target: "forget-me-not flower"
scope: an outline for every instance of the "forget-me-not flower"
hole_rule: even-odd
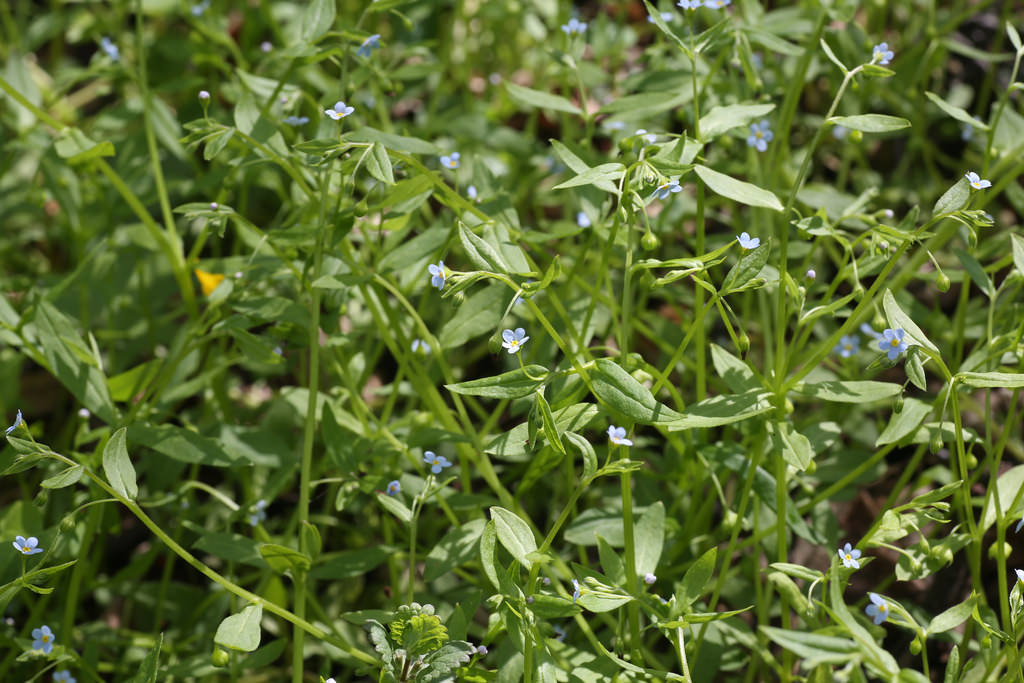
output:
[[[254,527],[266,520],[267,516],[266,512],[267,500],[261,499],[255,503],[253,512],[249,514],[248,519],[250,525]]]
[[[71,675],[70,670],[64,669],[55,672],[53,678],[56,683],[77,683],[77,680]]]
[[[579,598],[581,594],[581,588],[576,578],[572,579],[573,590],[572,601],[575,603]]]
[[[651,144],[655,143],[657,137],[655,133],[650,133],[645,129],[640,128],[635,131],[634,135],[639,136],[646,142]]]
[[[417,338],[412,341],[411,346],[411,351],[414,352],[421,351],[425,354],[431,353],[431,348],[427,342],[421,339]]]
[[[586,228],[591,227],[592,223],[588,215],[583,211],[579,211],[576,216],[576,221],[577,225],[581,228]]]
[[[746,140],[748,146],[756,148],[758,151],[763,152],[767,150],[767,143],[773,139],[773,133],[770,128],[770,124],[768,120],[763,120],[759,123],[754,123],[750,124],[750,134]]]
[[[966,173],[964,177],[968,180],[972,188],[976,190],[979,190],[991,187],[992,183],[986,179],[981,179],[976,172],[971,171],[971,172]]]
[[[356,54],[361,57],[370,57],[374,49],[379,49],[381,34],[373,34],[365,39],[357,50]]]
[[[1024,570],[1019,569],[1015,569],[1015,572],[1017,576],[1019,581],[1024,582]]]
[[[441,260],[436,264],[431,264],[428,266],[428,270],[431,276],[431,285],[441,290],[443,288],[450,273]]]
[[[386,490],[387,496],[395,496],[401,492],[401,483],[397,480],[393,480],[388,483]]]
[[[846,543],[843,548],[838,549],[838,553],[844,567],[859,569],[860,565],[858,560],[861,555],[861,550],[852,548],[850,543]]]
[[[33,629],[32,633],[33,641],[32,645],[34,650],[42,650],[44,654],[48,654],[52,651],[55,638],[53,633],[48,625],[44,625],[40,628]]]
[[[607,432],[610,440],[614,445],[628,446],[632,446],[633,444],[632,440],[626,438],[626,432],[625,428],[612,425],[609,426]]]
[[[520,328],[513,329],[507,329],[502,332],[502,346],[507,349],[509,354],[513,354],[519,352],[521,348],[529,339],[525,332],[524,328]]]
[[[116,62],[120,60],[119,48],[111,41],[109,37],[104,36],[101,40],[101,48],[105,54],[107,54],[112,60]]]
[[[888,65],[894,57],[894,53],[889,48],[887,43],[884,42],[874,46],[872,53],[872,59],[871,64]]]
[[[22,412],[18,408],[15,419],[12,425],[6,428],[5,432],[5,436],[10,434],[16,430],[18,426],[22,424],[23,419],[22,416]]]
[[[478,201],[479,196],[477,189],[474,185],[469,185],[467,188],[467,196],[470,200],[474,201]]]
[[[677,2],[677,6],[685,10],[695,10],[703,6],[702,0],[680,0]]]
[[[646,584],[651,585],[655,583],[657,579],[656,575],[650,572],[649,572],[644,575],[644,580]]]
[[[454,152],[449,155],[440,156],[440,161],[443,166],[450,169],[458,169],[460,165],[460,152]]]
[[[606,129],[613,130],[624,130],[626,125],[624,121],[607,120],[602,124]]]
[[[742,232],[737,238],[738,241],[742,249],[747,250],[754,249],[760,246],[760,239],[756,237],[752,238],[747,232]]]
[[[860,328],[861,332],[865,334],[873,337],[876,339],[882,339],[882,335],[874,330],[868,323],[861,323]]]
[[[832,128],[832,136],[837,140],[842,140],[848,137],[851,129],[841,125],[834,125]]]
[[[24,555],[33,555],[43,552],[42,548],[38,547],[39,542],[36,537],[30,537],[26,538],[19,535],[13,543],[13,546]]]
[[[879,349],[885,351],[890,361],[895,360],[901,354],[907,350],[908,344],[905,340],[905,331],[901,328],[892,329],[888,328],[883,331],[878,343]]]
[[[814,280],[816,277],[816,271],[813,269],[808,269],[805,273],[805,277],[810,280]]]
[[[889,615],[889,607],[886,601],[882,597],[875,593],[868,593],[872,604],[866,606],[865,611],[867,615],[873,618],[874,624],[879,625],[888,619]]]
[[[664,183],[657,188],[653,194],[656,197],[660,200],[667,199],[671,193],[679,193],[682,189],[677,180],[671,180],[665,183]]]
[[[209,100],[211,96],[209,92],[205,90],[200,90],[198,94],[199,99],[204,102]]]
[[[287,125],[294,126],[301,126],[309,123],[309,117],[303,116],[298,116],[292,115],[287,117],[283,120]]]
[[[570,19],[567,24],[562,25],[561,30],[567,35],[571,35],[575,33],[581,34],[585,32],[587,27],[587,22],[580,22],[576,17]]]
[[[444,468],[450,467],[453,464],[444,456],[439,456],[431,451],[425,451],[424,456],[424,462],[429,465],[433,474],[440,474]]]
[[[673,20],[675,15],[670,12],[659,12],[660,16],[663,22],[669,23]],[[654,20],[652,16],[648,16],[647,19],[648,23],[654,23]]]
[[[264,54],[272,52],[273,47],[272,43],[269,41],[261,41],[260,48],[261,52],[266,53]]]
[[[859,352],[860,338],[855,335],[843,335],[832,351],[844,358],[848,358]]]
[[[203,1],[195,5],[191,8],[191,12],[194,17],[199,17],[203,15],[210,5],[210,0],[203,0]]]
[[[705,0],[704,6],[710,9],[720,9],[725,7],[731,4],[731,0]]]
[[[337,121],[350,115],[354,112],[354,107],[348,106],[342,101],[335,102],[334,108],[324,110],[324,113],[332,119]]]

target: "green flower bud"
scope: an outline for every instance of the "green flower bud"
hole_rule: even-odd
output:
[[[902,393],[897,395],[894,402],[893,409],[894,413],[899,414],[902,412],[904,405],[904,397]]]
[[[998,544],[993,541],[988,550],[988,557],[993,560],[998,560]],[[1004,562],[1012,553],[1013,549],[1009,542],[1003,541],[1003,556]]]
[[[743,355],[749,350],[750,346],[750,340],[748,335],[744,332],[739,335],[738,340],[738,349]]]
[[[61,521],[59,527],[61,533],[70,533],[75,530],[76,525],[75,518],[71,515],[66,515]]]
[[[922,647],[919,639],[915,638],[911,643],[909,647],[910,654],[917,655],[921,653]]]
[[[978,461],[976,457],[972,454],[967,454],[966,459],[966,464],[969,469],[975,469],[978,465]]]
[[[858,143],[862,141],[863,135],[862,131],[856,130],[852,130],[849,135],[849,139],[853,142]],[[856,82],[853,83],[856,85]]]
[[[981,647],[986,649],[992,647],[992,639],[990,635],[985,635],[980,642]]]
[[[808,464],[805,470],[806,474],[814,474],[817,468],[816,461],[812,459]]]
[[[937,432],[931,439],[929,445],[930,452],[934,454],[938,453],[943,447],[943,442],[941,434]]]
[[[368,204],[364,198],[355,204],[354,211],[354,215],[361,217],[365,216],[369,212]]]
[[[950,280],[946,274],[942,271],[938,271],[936,278],[936,285],[937,289],[941,292],[947,292],[950,287]]]
[[[932,556],[945,565],[953,564],[954,554],[949,546],[941,545],[932,549]]]
[[[216,646],[211,655],[211,663],[216,667],[223,667],[227,665],[229,661],[229,653],[225,650]]]
[[[646,232],[641,239],[641,247],[648,252],[659,247],[660,241],[657,236],[650,232]]]
[[[723,530],[731,532],[736,526],[740,522],[738,514],[730,509],[724,512],[721,525]]]
[[[785,415],[789,415],[793,413],[795,409],[794,405],[791,400],[787,396],[784,407]]]

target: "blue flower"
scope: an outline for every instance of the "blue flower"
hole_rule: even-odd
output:
[[[203,15],[210,5],[210,0],[204,0],[191,8],[191,12],[194,17],[199,17]]]
[[[564,641],[566,635],[566,631],[564,627],[560,625],[553,625],[552,629],[555,635],[555,639],[560,642]]]
[[[973,189],[979,190],[991,187],[991,182],[986,179],[981,179],[976,172],[971,171],[971,172],[966,173],[964,177],[968,180]]]
[[[30,537],[26,538],[19,535],[13,543],[13,546],[24,555],[33,555],[43,552],[43,549],[38,547],[39,540],[35,537]]]
[[[660,15],[663,22],[668,23],[672,22],[675,17],[674,13],[668,12],[659,12]],[[648,23],[654,23],[654,20],[652,16],[648,16],[647,19]]]
[[[101,40],[101,48],[112,60],[116,62],[120,60],[119,48],[111,41],[109,37],[104,36]]]
[[[361,44],[356,53],[358,56],[367,58],[371,56],[372,52],[380,47],[380,34],[373,34],[366,38]]]
[[[860,338],[855,335],[843,335],[832,351],[844,358],[848,358],[859,352]]]
[[[677,180],[671,180],[662,184],[655,190],[652,196],[662,200],[667,199],[671,193],[679,193],[682,189]]]
[[[452,463],[444,456],[437,456],[433,451],[426,451],[424,454],[424,462],[431,467],[431,472],[434,474],[440,474],[444,468],[452,466]]]
[[[22,424],[23,420],[22,413],[19,408],[16,413],[16,417],[12,425],[6,428],[5,432],[5,436],[10,434],[16,430],[18,426]]]
[[[44,625],[40,628],[33,629],[32,633],[33,641],[32,645],[34,650],[42,650],[44,654],[50,654],[53,648],[53,644],[55,639],[54,635],[48,625]]]
[[[646,142],[652,144],[656,142],[657,137],[655,133],[650,133],[645,129],[640,128],[635,131],[634,135],[639,136]]]
[[[260,45],[260,50],[264,53],[268,53],[272,51],[273,47],[272,43],[269,41],[263,41]]]
[[[502,346],[507,349],[509,354],[513,354],[519,352],[521,348],[529,339],[525,332],[524,328],[519,327],[514,330],[508,328],[502,332]]]
[[[200,90],[198,94],[199,99],[204,102],[210,100],[210,93],[205,90]]]
[[[974,135],[974,129],[971,125],[964,123],[961,129],[961,140],[968,142],[972,140]]]
[[[607,432],[610,440],[614,445],[631,446],[634,444],[630,439],[626,438],[626,432],[625,428],[612,425],[609,426]]]
[[[887,328],[883,332],[878,344],[879,349],[885,351],[890,361],[895,360],[901,354],[907,350],[908,344],[905,340],[905,331],[901,328],[891,329]]]
[[[889,607],[887,603],[882,597],[875,593],[869,593],[869,597],[872,603],[865,608],[865,611],[868,616],[872,617],[875,624],[878,625],[887,620],[889,616]]]
[[[248,515],[249,524],[254,527],[266,520],[267,515],[265,510],[268,504],[266,500],[260,498],[253,507],[254,511]]]
[[[477,189],[474,185],[469,185],[467,188],[467,195],[470,200],[474,201],[478,201],[478,197],[479,197]]]
[[[460,165],[460,152],[454,152],[449,155],[440,156],[440,161],[443,166],[450,169],[458,169]]]
[[[576,216],[576,221],[577,225],[581,228],[586,228],[591,227],[592,223],[590,219],[587,214],[583,211],[579,211]]]
[[[773,139],[773,133],[770,129],[770,124],[768,120],[763,120],[759,123],[754,123],[750,124],[750,134],[746,140],[748,146],[756,148],[758,151],[763,152],[767,150],[767,143]]]
[[[69,670],[63,669],[54,673],[53,680],[57,683],[77,683],[77,681],[71,674]]]
[[[567,35],[571,35],[575,33],[581,34],[585,32],[587,27],[587,22],[580,22],[576,17],[570,19],[567,24],[562,25],[561,30]]]
[[[324,110],[324,113],[332,119],[337,121],[350,115],[354,112],[354,107],[348,106],[342,101],[335,102],[334,108]]]
[[[301,126],[309,123],[309,117],[303,116],[296,116],[292,115],[287,117],[283,120],[287,125],[296,126]]]
[[[889,48],[887,43],[883,42],[873,47],[871,64],[888,65],[894,57],[894,53]]]
[[[677,6],[685,10],[689,10],[693,11],[703,6],[702,0],[680,0],[677,2]]]
[[[476,648],[478,655],[482,656],[486,656],[488,653],[488,649],[485,645],[481,645]]]
[[[874,330],[868,323],[862,323],[859,328],[861,332],[865,334],[873,337],[876,339],[882,339],[882,335]]]
[[[574,578],[572,581],[573,588],[574,588],[572,596],[572,601],[575,603],[579,598],[581,594],[581,588],[577,580]]]
[[[427,342],[418,338],[413,340],[411,344],[411,348],[412,352],[416,352],[421,349],[424,354],[428,354],[431,352],[431,348]]]
[[[655,583],[657,579],[656,575],[650,572],[649,572],[644,575],[644,580],[646,584],[651,585]]]
[[[747,232],[742,232],[737,238],[741,248],[745,250],[754,249],[760,246],[760,239],[755,237],[751,238]]]
[[[837,140],[842,140],[848,137],[851,129],[841,125],[834,125],[832,129],[832,136]]]
[[[725,7],[731,4],[731,0],[705,0],[704,6],[710,9],[720,9]]]
[[[397,480],[393,480],[388,483],[386,490],[387,496],[395,496],[401,492],[401,483]]]
[[[1019,569],[1015,569],[1015,572],[1017,576],[1019,581],[1024,582],[1024,570]]]
[[[862,554],[859,549],[853,549],[850,543],[846,543],[843,548],[838,549],[838,553],[840,558],[843,563],[844,567],[859,569],[860,565],[858,559]]]
[[[621,130],[625,129],[626,124],[622,121],[606,120],[602,125],[606,128],[610,130]]]
[[[1020,531],[1023,526],[1024,528],[1024,517],[1022,517],[1022,518],[1018,523],[1015,528],[1015,533],[1021,532]]]
[[[431,264],[428,266],[428,270],[431,275],[431,285],[441,290],[443,288],[450,273],[441,260],[436,264]]]

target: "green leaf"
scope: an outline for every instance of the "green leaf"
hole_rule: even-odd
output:
[[[908,378],[916,387],[922,391],[927,391],[927,384],[922,356],[925,355],[920,352],[920,348],[912,345],[908,350],[904,367]]]
[[[85,468],[81,465],[74,465],[51,477],[40,482],[40,487],[48,489],[57,489],[62,488],[76,484],[82,478]]]
[[[1024,374],[1016,373],[986,372],[981,373],[969,372],[962,372],[955,377],[965,385],[978,388],[992,388],[996,387],[1009,388],[1024,388]]]
[[[302,16],[301,33],[303,40],[313,43],[332,29],[336,14],[335,0],[312,0],[307,6]]]
[[[471,381],[445,385],[448,390],[456,394],[505,399],[516,399],[529,395],[546,381],[548,373],[544,367],[537,365],[529,365],[524,368],[517,369],[494,376]]]
[[[615,552],[614,548],[598,535],[596,538],[600,563],[603,572],[612,584],[617,585],[623,585],[625,581],[625,566],[621,557]]]
[[[742,290],[753,280],[766,264],[770,253],[769,245],[765,243],[753,249],[744,250],[739,261],[733,267],[725,277],[721,289],[723,295]]]
[[[891,678],[897,674],[899,667],[892,655],[878,645],[873,637],[856,619],[843,601],[842,590],[837,589],[829,591],[831,610],[836,620],[849,631],[867,660],[871,662],[882,672]],[[829,586],[835,587],[842,586],[839,576],[838,562],[832,564]]]
[[[340,580],[364,575],[382,564],[398,550],[394,546],[380,545],[354,550],[348,550],[323,556],[321,563],[312,568],[308,575],[312,578],[317,579]]]
[[[773,409],[770,393],[756,389],[737,394],[717,396],[693,404],[681,413],[680,418],[667,424],[669,431],[677,431],[685,429],[713,427],[738,422],[769,411]]]
[[[529,525],[514,513],[504,508],[497,506],[491,506],[490,511],[492,520],[495,526],[497,538],[516,560],[528,570],[532,565],[528,555],[536,551],[538,547],[532,531],[530,530]]]
[[[580,597],[576,602],[577,605],[593,613],[599,613],[608,612],[618,608],[632,600],[631,596],[592,591],[594,590],[583,590]]]
[[[683,625],[698,624],[726,619],[750,610],[754,606],[736,610],[708,612],[694,612],[684,615],[683,619],[679,623]],[[658,626],[664,628],[670,623],[674,624],[678,622],[667,622]]]
[[[1000,474],[996,482],[996,493],[999,497],[1000,509],[1005,519],[1020,516],[1021,512],[1021,501],[1015,508],[1013,504],[1024,483],[1024,465],[1018,465]],[[996,521],[996,512],[993,500],[990,496],[986,498],[984,511],[979,526],[984,531]]]
[[[565,448],[561,441],[561,436],[562,430],[558,428],[549,404],[543,395],[543,390],[540,389],[535,392],[535,405],[541,417],[544,433],[548,444],[563,456],[566,454]]]
[[[859,658],[859,647],[854,640],[810,632],[777,628],[762,625],[758,629],[775,643],[806,661],[804,663],[809,669],[822,664],[839,664]]]
[[[676,593],[677,604],[675,608],[685,610],[704,594],[710,587],[709,583],[713,574],[717,557],[717,547],[712,547],[699,558],[689,567]]]
[[[465,564],[472,560],[477,554],[480,539],[483,533],[486,521],[480,517],[450,530],[434,547],[427,556],[425,560],[424,580],[432,581],[448,573],[457,567]]]
[[[510,96],[518,103],[527,106],[582,115],[582,110],[568,100],[560,96],[517,85],[509,81],[505,81],[505,86]]]
[[[581,186],[591,185],[619,195],[619,189],[615,182],[622,178],[626,168],[621,164],[617,163],[606,163],[586,170],[572,178],[557,185],[551,189],[564,189]]]
[[[822,38],[819,42],[828,59],[840,69],[842,73],[846,74],[848,71],[847,67],[838,59],[826,41]]]
[[[663,550],[665,527],[665,514],[664,505],[660,500],[646,508],[635,525],[635,548],[636,572],[638,576],[642,577],[649,573],[655,573]]]
[[[232,615],[224,619],[218,627],[213,641],[222,647],[238,651],[249,652],[256,650],[259,646],[261,635],[260,623],[262,616],[262,607],[258,605],[249,605],[238,614]]]
[[[368,171],[373,177],[382,182],[391,185],[395,184],[392,165],[389,158],[387,150],[381,143],[373,143],[365,159],[366,166]]]
[[[957,627],[969,618],[973,610],[975,599],[973,594],[964,601],[950,608],[935,616],[930,622],[926,630],[927,635],[943,633]]]
[[[130,683],[156,683],[159,664],[159,656],[163,641],[163,634],[162,632],[157,636],[157,640],[154,646],[146,655],[140,664],[137,665],[138,669],[134,677],[130,679]]]
[[[929,349],[938,355],[939,351],[935,345],[931,343],[918,326],[901,309],[889,289],[886,289],[883,295],[883,307],[891,328],[902,328],[906,334],[907,341]]]
[[[76,128],[69,128],[55,141],[54,146],[59,157],[67,160],[69,164],[75,165],[103,157],[110,157],[115,155],[114,145],[108,141],[97,143],[87,137],[83,132]]]
[[[954,252],[977,287],[990,299],[995,299],[996,293],[993,284],[981,265],[972,255],[958,248],[954,248]]]
[[[279,544],[265,543],[258,546],[259,553],[271,568],[276,572],[282,574],[289,570],[294,574],[308,571],[311,565],[311,560],[309,556],[297,550]]]
[[[944,112],[948,115],[957,120],[967,124],[979,130],[988,131],[990,127],[986,124],[971,115],[963,109],[949,103],[933,92],[926,91],[925,95]]]
[[[662,424],[672,422],[681,418],[680,414],[656,400],[651,392],[613,361],[608,359],[597,359],[590,373],[590,378],[594,393],[600,400],[622,415],[644,424]]]
[[[535,450],[536,444],[526,442],[532,441],[528,423],[523,423],[498,436],[485,447],[485,452],[495,455],[506,460],[521,461],[528,459],[530,453]],[[559,429],[565,432],[572,430],[582,430],[595,418],[599,411],[597,406],[591,403],[578,403],[560,409],[554,410],[553,415]]]
[[[845,403],[866,403],[890,398],[900,393],[902,389],[900,384],[872,381],[826,381],[813,383],[800,383],[794,389],[795,393],[805,397],[810,397],[826,401]]]
[[[779,562],[770,564],[771,568],[790,576],[808,581],[820,581],[824,579],[824,574],[820,571],[808,568],[801,565]]]
[[[394,497],[378,492],[376,497],[381,506],[393,514],[401,521],[407,524],[412,521],[412,511],[401,501]]]
[[[720,346],[712,343],[710,346],[713,365],[717,373],[731,390],[735,392],[742,392],[757,388],[758,383],[753,372],[746,363]]]
[[[642,112],[644,116],[648,116],[684,105],[692,100],[692,91],[688,89],[643,92],[618,98],[604,105],[598,110],[597,114],[604,115],[624,114],[638,112]]]
[[[476,652],[476,648],[466,641],[451,641],[428,654],[424,660],[424,669],[414,678],[419,683],[433,683],[445,680],[455,680],[453,673],[461,666],[469,662],[471,658]]]
[[[500,321],[509,291],[502,285],[490,285],[470,295],[459,307],[452,319],[446,323],[439,336],[439,342],[444,349],[455,349],[465,344],[469,339],[494,330]]]
[[[806,470],[810,464],[813,457],[813,452],[809,440],[793,428],[788,422],[774,424],[772,430],[773,440],[777,442],[776,447],[788,464],[800,471]]]
[[[752,121],[765,116],[775,108],[775,103],[767,104],[737,104],[714,107],[700,119],[700,132],[702,141],[708,141],[734,128],[747,125]]]
[[[852,130],[874,133],[890,132],[910,127],[911,123],[904,118],[877,114],[865,114],[852,116],[832,116],[827,122],[834,125],[841,125]]]
[[[480,548],[481,564],[485,574],[491,582],[496,590],[501,590],[501,582],[497,569],[495,557],[496,553],[496,541],[497,535],[495,522],[492,520],[486,523],[480,541]]]
[[[1024,237],[1011,233],[1011,246],[1013,262],[1016,269],[1020,275],[1024,276]]]
[[[116,493],[127,499],[134,500],[138,494],[138,488],[136,480],[136,474],[126,449],[126,429],[123,427],[112,435],[104,448],[102,459],[102,464],[107,480]]]
[[[951,186],[937,201],[932,210],[933,216],[947,215],[955,212],[963,208],[967,203],[970,198],[971,191],[969,182],[966,178],[962,177]]]
[[[1012,44],[1017,52],[1024,50],[1020,36],[1014,26],[1008,21],[1007,21],[1005,26],[1006,32]]]
[[[698,176],[713,192],[747,205],[772,209],[781,212],[784,207],[776,196],[771,192],[750,183],[733,178],[702,165],[698,164],[693,167]]]
[[[596,453],[591,442],[581,435],[577,433],[569,431],[564,431],[563,436],[580,451],[583,459],[583,472],[581,478],[584,482],[593,477],[597,470],[598,463]]]
[[[483,270],[500,273],[508,273],[510,269],[496,247],[490,244],[483,238],[477,235],[460,222],[458,230],[459,237],[469,259],[479,268]]]
[[[889,423],[884,430],[878,437],[875,443],[875,447],[897,442],[914,434],[923,421],[932,410],[932,405],[915,398],[906,398],[901,413],[893,412]]]

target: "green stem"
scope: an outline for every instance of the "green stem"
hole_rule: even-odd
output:
[[[639,592],[636,563],[632,497],[631,472],[627,470],[620,475],[623,516],[624,559],[627,591],[633,596],[637,596]],[[637,604],[634,599],[628,603],[627,608],[629,627],[629,644],[636,664],[641,666],[644,661],[640,646],[640,639],[639,616]],[[629,460],[628,451],[624,447],[622,461]]]

